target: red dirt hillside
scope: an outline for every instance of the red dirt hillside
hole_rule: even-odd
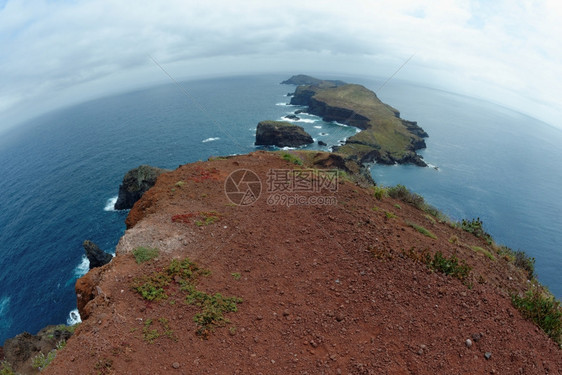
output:
[[[296,157],[275,153],[257,152],[245,155],[185,165],[160,176],[155,186],[137,202],[127,218],[128,229],[121,239],[113,262],[89,272],[77,282],[78,305],[84,321],[42,374],[482,374],[558,374],[562,372],[562,354],[557,344],[513,307],[509,294],[526,290],[527,276],[482,239],[438,221],[423,211],[401,201],[386,197],[376,199],[373,188],[354,183],[352,173],[340,175],[336,184],[321,171],[297,172],[301,178],[284,193],[292,195],[323,197],[325,205],[274,205],[283,196],[273,196],[267,189],[284,187],[282,170],[332,165],[332,159],[325,153],[294,153],[304,161],[304,166],[295,165]],[[469,276],[460,279],[431,269],[424,263],[439,250],[446,258],[455,255],[472,267]],[[227,180],[231,172],[241,169],[253,170],[261,182],[261,196],[251,205],[232,204],[225,192],[237,187],[256,193],[256,180],[249,174]],[[137,264],[133,252],[137,254],[157,257]],[[320,191],[307,191],[309,181],[325,187]],[[434,239],[415,229],[416,225],[432,232]],[[230,195],[247,203],[253,197]]]

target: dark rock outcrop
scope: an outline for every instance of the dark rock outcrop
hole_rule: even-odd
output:
[[[40,372],[32,367],[33,358],[41,353],[46,356],[50,351],[56,348],[58,343],[63,340],[68,340],[72,335],[73,330],[65,326],[48,326],[39,331],[36,336],[26,332],[24,332],[12,338],[7,339],[4,344],[3,350],[5,359],[16,373],[27,374],[35,374]]]
[[[137,200],[138,201],[146,191],[150,189],[156,182],[157,177],[161,174],[170,171],[168,170],[154,167],[146,165],[142,165],[137,168],[133,169],[126,173],[122,183],[119,188],[118,198],[114,206],[116,210],[131,209]]]
[[[92,241],[86,240],[83,244],[84,249],[87,257],[90,263],[90,269],[97,267],[100,267],[108,263],[113,259],[112,255],[102,250],[94,243]]]
[[[292,120],[296,120],[297,121],[301,119],[297,116],[293,114],[291,114],[289,115],[284,116],[284,118]]]
[[[256,132],[256,139],[255,144],[259,145],[285,147],[297,147],[312,143],[313,143],[312,137],[307,133],[306,133],[302,127],[287,122],[279,121],[263,121],[258,124]]]
[[[323,142],[325,141],[319,140],[318,143],[318,145],[323,146],[327,146],[327,143]]]

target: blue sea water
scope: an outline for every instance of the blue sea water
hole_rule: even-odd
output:
[[[214,156],[253,152],[256,123],[266,119],[279,119],[298,108],[287,105],[286,93],[294,88],[279,84],[285,75],[226,78],[181,83],[188,95],[171,84],[92,101],[47,114],[0,135],[0,342],[23,331],[35,332],[48,324],[66,323],[75,306],[74,283],[89,268],[81,244],[86,239],[94,240],[102,249],[112,252],[124,230],[125,211],[112,211],[111,206],[124,173],[142,163],[168,168]],[[423,157],[439,169],[404,166],[372,166],[372,173],[377,182],[390,185],[403,183],[454,218],[480,217],[497,240],[511,247],[524,249],[536,257],[539,277],[558,297],[562,296],[562,280],[559,271],[562,261],[561,201],[558,191],[562,183],[562,151],[557,146],[562,142],[562,132],[536,120],[498,106],[473,99],[392,80],[379,94],[382,100],[401,110],[403,118],[417,121],[430,135]],[[318,140],[336,144],[355,133],[354,128],[324,122],[313,116],[302,115],[301,125]],[[373,90],[381,81],[344,77],[347,81],[360,82]]]

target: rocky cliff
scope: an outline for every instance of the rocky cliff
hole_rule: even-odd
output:
[[[258,123],[256,131],[256,139],[255,144],[258,145],[285,147],[297,147],[313,143],[313,138],[301,127],[285,121],[262,121]]]
[[[119,187],[119,191],[118,198],[114,206],[116,210],[130,209],[142,196],[147,191],[155,184],[157,178],[160,174],[170,171],[168,170],[154,167],[146,165],[142,165],[127,172],[123,179],[122,183]]]
[[[91,271],[76,283],[83,322],[43,373],[48,374],[138,374],[211,373],[324,374],[475,373],[556,373],[562,371],[562,358],[558,346],[514,307],[509,294],[523,293],[529,286],[528,271],[519,267],[503,249],[482,237],[450,225],[421,199],[402,190],[380,189],[366,183],[348,158],[321,152],[259,152],[185,165],[172,172],[163,174],[128,214],[128,228],[116,249],[114,261]],[[231,199],[249,189],[258,194],[252,204],[239,205]]]
[[[308,106],[306,112],[322,117],[324,121],[334,121],[359,128],[361,132],[347,139],[344,146],[335,148],[338,152],[358,160],[363,163],[375,161],[382,164],[411,163],[420,166],[428,166],[416,151],[426,147],[424,139],[428,135],[416,122],[400,119],[400,114],[398,110],[380,101],[375,93],[360,85],[352,84],[335,84],[309,77],[311,79],[303,79],[284,81],[290,83],[305,82],[296,88],[290,103],[294,105]]]

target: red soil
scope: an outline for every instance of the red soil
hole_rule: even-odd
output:
[[[423,211],[389,198],[377,200],[370,189],[340,179],[337,192],[322,192],[337,197],[337,205],[279,206],[267,205],[267,171],[296,167],[277,155],[259,152],[248,155],[183,166],[159,177],[157,184],[132,209],[127,220],[128,228],[117,249],[118,255],[111,263],[85,276],[76,284],[82,316],[89,315],[43,374],[455,374],[517,374],[557,374],[562,372],[562,354],[557,345],[513,307],[507,291],[522,291],[527,283],[523,272],[497,254],[494,262],[466,245],[488,247],[486,243],[470,234],[430,220]],[[205,339],[197,335],[193,316],[200,310],[184,303],[180,297],[147,303],[131,288],[134,278],[170,264],[171,258],[189,258],[213,273],[199,280],[198,290],[243,298],[237,312],[225,314],[231,323],[216,329]],[[234,206],[224,193],[225,180],[232,171],[243,168],[252,170],[262,179],[261,199],[248,206]],[[417,259],[424,250],[458,256],[473,267],[469,281],[472,288],[455,278],[431,271]],[[172,338],[162,334],[151,343],[143,337],[144,321],[167,318]],[[130,252],[138,246],[158,247],[161,256],[138,266]],[[197,226],[188,213],[219,212],[219,220]],[[415,231],[406,221],[422,225],[437,236],[436,240]],[[187,215],[184,220],[172,221],[173,215]],[[385,211],[394,213],[396,218],[388,218]],[[466,346],[466,339],[474,341],[471,347]]]

